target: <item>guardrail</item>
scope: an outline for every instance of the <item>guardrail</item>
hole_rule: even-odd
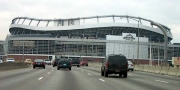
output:
[[[28,64],[21,62],[3,62],[5,63],[0,63],[0,70],[6,70],[13,69],[24,68],[28,68],[30,66]]]
[[[171,67],[159,66],[155,66],[141,65],[135,65],[134,70],[138,71],[142,71],[152,73],[162,74],[167,75],[177,76],[180,77],[180,68],[178,67]],[[102,63],[96,62],[89,62],[89,64],[88,62],[89,66],[93,66],[100,67]]]
[[[154,66],[140,65],[135,65],[135,68],[133,68],[137,71],[142,71],[146,72],[155,73],[167,75],[178,76],[180,77],[180,68],[176,67],[172,67],[158,66]]]

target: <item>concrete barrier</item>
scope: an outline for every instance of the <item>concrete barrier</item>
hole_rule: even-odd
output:
[[[161,69],[161,66],[156,66],[154,74],[155,73],[160,73]]]
[[[6,62],[4,63],[0,63],[0,70],[6,70],[13,69],[24,68],[28,68],[29,67],[28,64],[20,62]]]
[[[160,74],[168,74],[169,67],[162,66]]]
[[[176,76],[178,69],[179,68],[169,67],[168,75],[171,75]]]
[[[149,67],[151,66],[144,66],[144,67],[143,71],[148,72],[149,71]]]
[[[150,66],[148,72],[153,73],[155,72],[155,68],[157,67],[154,66]]]
[[[91,66],[98,66],[98,67],[102,65],[102,63],[96,62],[88,62],[88,65]]]
[[[178,68],[176,76],[180,77],[180,68]]]
[[[139,71],[143,71],[144,66],[142,65],[135,65],[134,70]]]

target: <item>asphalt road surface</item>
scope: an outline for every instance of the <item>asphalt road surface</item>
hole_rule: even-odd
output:
[[[180,90],[180,77],[176,77],[172,76],[164,75],[150,73],[135,71],[131,72],[128,72],[128,78],[118,77],[120,76],[114,75],[109,75],[109,77],[104,77],[100,76],[100,68],[98,67],[88,67],[84,66],[80,67],[72,67],[72,70],[64,69],[59,70],[55,67],[50,66],[46,65],[46,69],[40,68],[32,69],[34,68],[19,69],[3,71],[0,71],[0,90]]]

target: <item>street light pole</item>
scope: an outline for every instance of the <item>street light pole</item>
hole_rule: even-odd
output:
[[[24,40],[23,43],[23,61],[21,62],[24,62]]]
[[[137,55],[137,63],[138,65],[139,53],[139,20],[138,23],[138,42]]]

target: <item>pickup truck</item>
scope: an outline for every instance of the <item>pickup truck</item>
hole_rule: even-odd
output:
[[[71,63],[72,66],[75,66],[80,67],[80,62],[79,58],[72,58]]]
[[[51,61],[48,59],[44,59],[45,64],[50,65],[51,65]]]

